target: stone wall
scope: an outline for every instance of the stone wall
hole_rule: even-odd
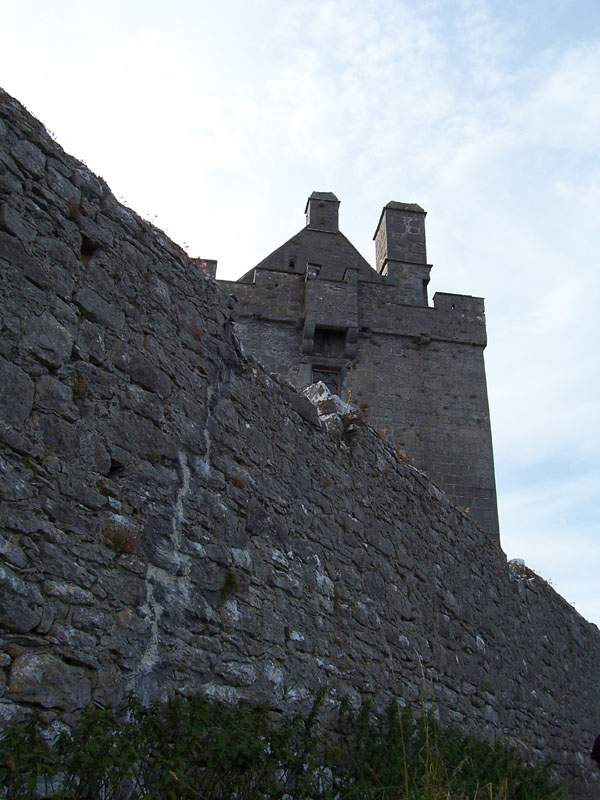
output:
[[[60,149],[17,102],[0,93],[0,267],[2,282],[0,365],[0,719],[7,721],[40,706],[47,720],[69,719],[87,704],[116,702],[131,688],[147,701],[201,690],[230,701],[243,695],[287,708],[308,703],[318,687],[325,686],[333,696],[401,698],[473,733],[522,741],[536,760],[556,759],[561,775],[573,780],[572,796],[590,797],[596,777],[588,765],[587,750],[600,725],[598,686],[600,635],[542,580],[524,568],[510,568],[497,544],[435,486],[365,424],[349,426],[338,439],[320,427],[314,406],[242,355],[231,330],[229,299],[201,269],[161,233],[116,202],[104,183]]]

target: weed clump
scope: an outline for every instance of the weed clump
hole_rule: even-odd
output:
[[[513,750],[449,731],[443,732],[431,718],[415,719],[394,702],[378,717],[366,703],[356,713],[343,701],[332,719],[330,710],[326,715],[320,694],[309,713],[282,717],[265,707],[241,703],[234,708],[200,695],[146,708],[133,696],[119,709],[87,708],[73,730],[65,730],[53,739],[45,735],[35,714],[6,729],[0,742],[0,796],[12,800],[40,797],[86,800],[98,798],[165,798],[217,800],[265,800],[272,798],[296,800],[486,800],[555,800],[561,796],[561,787],[552,784],[548,768],[532,768]]]
[[[102,534],[105,544],[118,555],[133,555],[138,554],[140,533],[139,527],[132,524],[126,525],[111,521],[105,524]]]

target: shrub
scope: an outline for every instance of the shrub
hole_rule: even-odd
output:
[[[50,796],[59,800],[136,799],[268,800],[449,800],[551,800],[561,796],[561,788],[551,784],[548,768],[530,768],[514,751],[450,731],[442,732],[431,718],[414,719],[394,703],[378,717],[366,703],[355,713],[342,701],[331,732],[331,716],[325,714],[319,694],[310,713],[281,717],[268,708],[242,703],[235,707],[225,706],[202,695],[145,708],[132,696],[121,709],[89,708],[82,714],[75,728],[52,738],[44,734],[38,718],[31,714],[24,723],[10,725],[0,741],[0,796],[9,800]]]

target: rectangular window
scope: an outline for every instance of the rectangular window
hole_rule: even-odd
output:
[[[344,355],[346,336],[346,330],[332,330],[321,327],[315,327],[313,353],[328,358],[342,358]]]

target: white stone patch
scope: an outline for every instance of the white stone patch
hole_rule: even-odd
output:
[[[236,548],[232,548],[231,552],[234,564],[250,572],[252,568],[252,558],[249,550],[245,549]]]
[[[218,684],[204,684],[202,687],[203,692],[210,697],[214,699],[229,705],[233,705],[240,699],[241,693],[239,689],[229,686],[225,686]]]
[[[238,622],[241,616],[236,599],[230,598],[224,603],[222,607],[223,615],[227,617],[229,622],[233,623]]]
[[[291,701],[306,700],[313,696],[313,692],[305,687],[294,686],[286,690],[285,695],[286,699]]]
[[[288,560],[283,552],[277,549],[271,549],[269,553],[270,557],[270,560],[274,563],[286,568],[289,566]]]
[[[293,630],[291,630],[289,634],[289,636],[290,640],[294,641],[298,641],[302,642],[305,641],[305,637],[301,632]]]
[[[206,557],[206,551],[205,547],[201,544],[197,542],[193,541],[190,540],[189,543],[191,546],[197,553],[200,557]]]
[[[276,686],[282,685],[284,680],[284,675],[282,670],[276,665],[273,662],[269,661],[264,665],[264,672],[265,676],[270,682]]]
[[[197,473],[204,477],[208,477],[210,473],[210,466],[205,458],[197,457],[194,463],[194,467]]]
[[[315,576],[319,589],[325,594],[329,595],[329,596],[333,595],[334,589],[334,584],[328,576],[318,570],[315,571]]]
[[[228,514],[230,510],[228,506],[220,500],[220,495],[216,495],[215,498],[215,505],[222,511]]]
[[[316,660],[317,666],[321,668],[326,672],[330,674],[338,674],[338,669],[333,664],[325,662],[322,659],[318,658]]]
[[[182,479],[182,483],[178,491],[171,521],[171,531],[169,538],[172,545],[172,550],[165,550],[182,568],[183,575],[175,577],[165,570],[152,564],[148,564],[146,580],[146,601],[139,609],[148,621],[150,628],[150,638],[147,646],[140,660],[140,670],[146,674],[152,671],[160,660],[159,635],[159,622],[164,612],[164,608],[155,593],[155,586],[164,585],[176,586],[178,592],[189,598],[189,576],[191,565],[190,556],[181,553],[182,523],[184,516],[184,501],[190,489],[191,479],[191,474],[185,453],[180,450],[179,457]],[[115,515],[115,519],[119,519],[121,515]]]

